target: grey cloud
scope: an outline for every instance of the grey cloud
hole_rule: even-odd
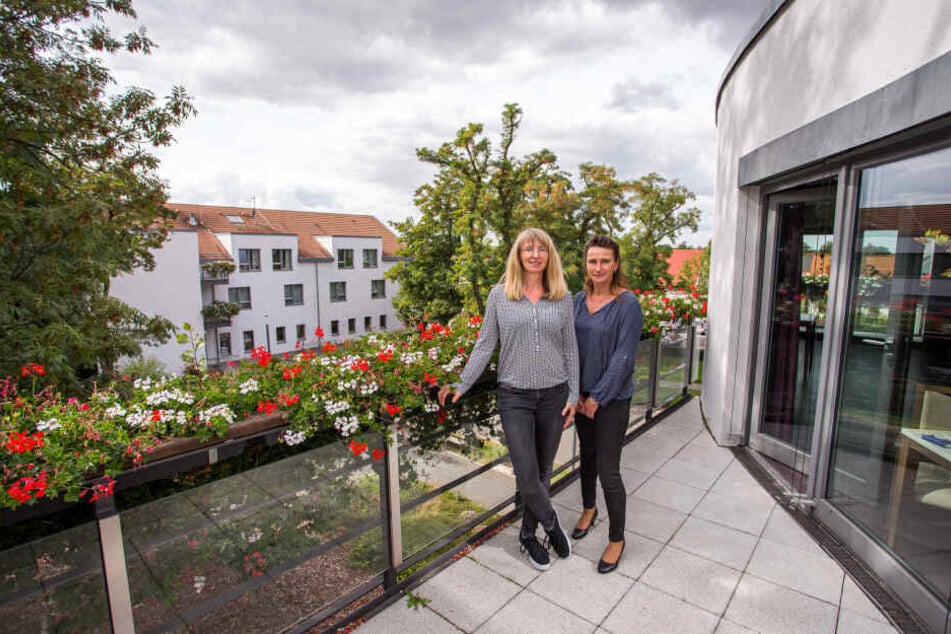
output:
[[[624,83],[615,84],[612,89],[612,98],[608,104],[609,108],[630,112],[634,112],[643,107],[658,107],[674,109],[680,105],[680,101],[674,96],[671,83],[657,82],[642,82],[636,79],[631,79]]]
[[[296,202],[287,208],[296,209],[302,207],[312,209],[335,209],[337,198],[334,193],[323,190],[313,189],[301,186],[298,186],[293,189],[293,198]]]

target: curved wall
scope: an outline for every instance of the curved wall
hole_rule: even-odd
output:
[[[854,147],[856,143],[873,140],[882,121],[916,123],[945,108],[947,99],[917,98],[915,82],[901,81],[929,64],[944,73],[951,65],[951,3],[944,0],[795,0],[783,3],[728,70],[718,96],[718,162],[715,188],[714,231],[711,268],[708,334],[702,396],[705,414],[718,441],[726,445],[742,443],[750,400],[754,315],[759,303],[755,293],[760,268],[758,244],[763,218],[759,182]],[[886,87],[905,86],[893,99]],[[759,160],[750,171],[751,160],[768,155],[769,160]],[[818,131],[822,138],[809,138]]]

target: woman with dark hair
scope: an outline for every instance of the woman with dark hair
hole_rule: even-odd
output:
[[[575,423],[580,447],[580,470],[583,510],[571,536],[576,540],[586,536],[597,515],[596,483],[600,477],[609,519],[609,542],[598,564],[598,572],[607,573],[616,569],[624,548],[626,493],[620,472],[620,458],[623,441],[630,418],[630,401],[634,391],[633,376],[637,346],[643,324],[643,315],[638,299],[625,288],[626,280],[621,270],[619,244],[608,236],[594,236],[584,246],[585,288],[574,297],[575,328],[580,356],[580,396]]]
[[[519,234],[509,253],[505,273],[499,285],[493,287],[488,296],[482,327],[452,398],[453,404],[475,383],[489,362],[496,346],[500,346],[498,366],[498,410],[518,488],[524,503],[523,521],[519,539],[522,548],[535,568],[545,570],[551,566],[548,551],[536,538],[537,525],[541,522],[551,547],[561,559],[570,556],[570,542],[549,499],[549,487],[555,455],[564,429],[573,419],[578,398],[578,355],[571,296],[566,285],[560,259],[549,235],[540,229],[526,229]],[[445,386],[439,391],[439,401],[442,406],[452,388]]]

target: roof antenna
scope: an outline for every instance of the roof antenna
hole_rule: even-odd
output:
[[[255,216],[256,208],[256,195],[252,195],[252,203],[251,216],[252,220]]]

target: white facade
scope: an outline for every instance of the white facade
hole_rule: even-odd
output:
[[[951,527],[951,463],[933,450],[922,435],[951,429],[947,416],[935,416],[931,403],[951,404],[951,250],[942,246],[951,231],[951,1],[936,0],[774,0],[729,62],[717,96],[718,156],[702,398],[704,415],[718,444],[745,445],[786,492],[844,544],[933,631],[947,631],[951,567],[947,536]]]
[[[196,333],[200,335],[203,327],[201,313],[202,297],[197,234],[193,231],[172,231],[163,248],[154,251],[155,267],[151,272],[139,269],[130,274],[121,274],[111,281],[110,294],[148,315],[165,317],[180,329],[186,322],[195,328]],[[181,355],[188,347],[176,343],[174,337],[163,346],[143,348],[143,356],[157,359],[171,373],[180,373],[184,366]]]
[[[384,253],[383,238],[376,236],[307,235],[327,253],[319,257],[299,253],[301,236],[291,233],[252,231],[211,231],[200,219],[201,209],[190,214],[192,226],[175,228],[163,248],[155,251],[156,267],[152,272],[140,271],[114,280],[111,294],[151,315],[164,315],[179,327],[187,321],[205,338],[205,357],[211,366],[249,357],[252,348],[264,347],[275,355],[316,347],[328,340],[335,341],[402,327],[391,302],[398,285],[385,279],[385,272],[400,259]],[[184,368],[180,355],[184,348],[173,341],[145,353],[160,360],[169,372],[179,372]],[[202,308],[216,302],[242,303],[242,309],[231,319],[205,320],[202,316]],[[226,278],[217,281],[202,275],[201,263],[230,260],[236,267]],[[350,266],[339,266],[337,257],[340,250],[351,251]],[[334,284],[345,290],[345,299],[330,298]],[[325,334],[321,341],[314,334],[319,326]],[[257,212],[256,221],[265,222],[262,212]],[[199,252],[210,245],[211,255]]]
[[[900,78],[951,50],[951,3],[944,0],[890,1],[844,0],[799,0],[778,3],[774,19],[739,59],[721,87],[717,108],[718,154],[711,261],[708,331],[703,387],[704,412],[719,443],[737,444],[742,441],[748,420],[753,351],[757,277],[750,265],[758,258],[761,190],[756,186],[738,187],[740,158]],[[776,158],[777,171],[797,167],[796,158]],[[855,139],[870,123],[864,119],[843,123],[855,129]],[[828,153],[849,148],[836,148],[829,143]]]

